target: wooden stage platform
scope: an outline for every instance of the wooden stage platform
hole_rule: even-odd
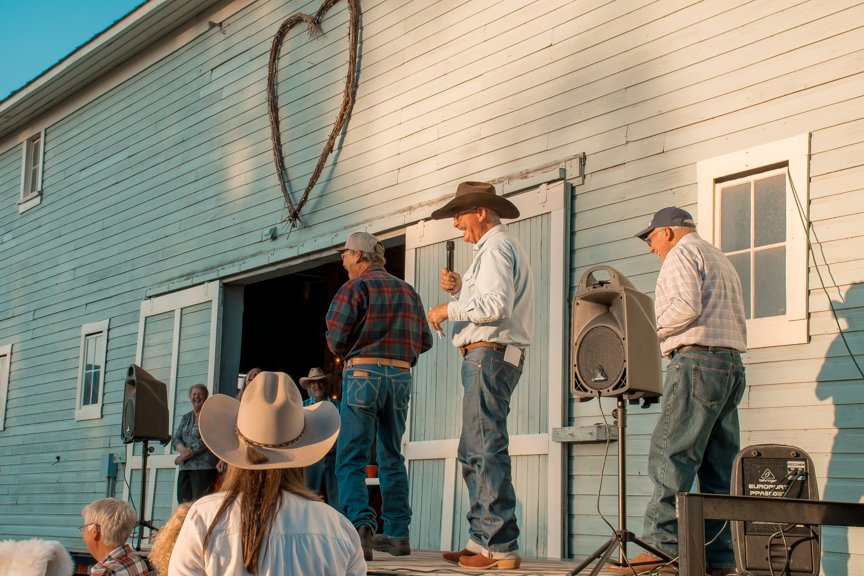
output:
[[[410,556],[395,557],[382,552],[375,552],[374,560],[368,563],[368,575],[395,576],[451,575],[483,575],[560,576],[566,576],[578,565],[579,561],[572,560],[526,558],[522,560],[521,568],[514,570],[485,570],[479,571],[464,568],[447,563],[442,559],[440,551],[414,550]],[[620,576],[620,574],[612,571],[605,567],[600,574],[604,576]],[[590,574],[591,567],[584,569],[583,574]]]

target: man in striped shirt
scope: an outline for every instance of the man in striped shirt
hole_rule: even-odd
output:
[[[410,370],[421,354],[432,347],[432,339],[421,298],[409,284],[385,271],[384,247],[375,237],[364,232],[356,232],[349,236],[344,247],[339,249],[349,279],[335,295],[326,317],[328,346],[332,352],[344,359],[342,407],[341,411],[342,425],[337,445],[336,470],[340,503],[343,512],[358,530],[366,561],[372,560],[373,548],[394,555],[410,555],[409,534],[411,511],[408,499],[408,480],[400,445],[405,429],[412,379]],[[370,461],[371,447],[377,431],[377,459],[382,500],[383,534],[376,534],[376,514],[369,504],[365,470]]]
[[[648,473],[655,487],[646,510],[643,540],[672,557],[678,556],[678,525],[675,513],[676,493],[689,491],[696,477],[703,493],[729,494],[733,461],[739,450],[740,434],[737,407],[744,393],[745,375],[740,354],[746,351],[746,324],[740,279],[734,267],[720,250],[697,234],[692,216],[682,208],[670,207],[657,211],[648,227],[637,234],[662,261],[655,292],[655,316],[662,354],[670,359],[665,379],[660,417],[653,433],[649,452]],[[729,527],[705,550],[711,574],[728,574],[735,565]],[[644,552],[632,561],[640,571],[664,562],[658,558]],[[706,534],[713,539],[723,525],[715,520],[706,526]]]

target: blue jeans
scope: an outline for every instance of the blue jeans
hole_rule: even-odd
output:
[[[370,451],[377,432],[376,449],[380,487],[382,496],[382,515],[385,535],[396,538],[408,538],[411,518],[407,473],[400,449],[410,400],[412,376],[409,370],[395,367],[371,365],[354,365],[344,370],[341,418],[341,428],[337,444],[336,471],[341,510],[356,528],[369,524],[374,534],[377,530],[376,514],[369,502],[369,494],[365,483],[366,466],[370,464]]]
[[[510,399],[522,372],[523,358],[518,367],[503,361],[504,352],[488,348],[478,347],[468,352],[464,358],[461,374],[464,389],[462,431],[459,444],[458,455],[468,492],[470,505],[468,515],[470,538],[491,552],[510,552],[518,549],[517,539],[519,534],[515,513],[516,500],[511,475],[511,460],[509,454],[509,437],[507,429],[507,417],[510,411]]]
[[[646,511],[643,540],[673,557],[678,556],[678,524],[675,513],[676,493],[691,491],[694,479],[698,477],[701,493],[729,494],[733,461],[739,450],[740,436],[737,407],[745,390],[745,372],[739,353],[698,351],[675,354],[667,369],[659,420],[653,433],[649,452],[648,473],[655,487]],[[730,530],[727,526],[720,537],[706,550],[708,565],[712,567],[735,567]],[[705,529],[706,539],[712,539],[723,525],[723,521],[707,521]]]
[[[316,463],[311,465],[306,468],[306,482],[308,487],[315,492],[325,497],[328,504],[337,509],[339,508],[338,487],[335,470],[336,455],[335,451],[332,453],[328,453],[323,459]]]

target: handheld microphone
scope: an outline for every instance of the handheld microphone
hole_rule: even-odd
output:
[[[453,271],[454,261],[454,251],[455,245],[453,240],[447,240],[445,244],[446,248],[446,267],[448,271]]]

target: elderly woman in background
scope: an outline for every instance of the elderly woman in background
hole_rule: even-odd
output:
[[[214,489],[217,476],[217,468],[218,460],[208,449],[202,440],[199,431],[199,416],[201,409],[209,394],[207,387],[202,384],[195,384],[189,390],[189,398],[192,404],[192,410],[184,415],[179,426],[175,430],[172,445],[173,449],[180,453],[174,461],[181,468],[178,477],[177,498],[179,503],[196,500],[202,496],[212,493]]]
[[[168,576],[192,576],[205,575],[238,576],[248,574],[267,576],[316,575],[365,576],[367,569],[358,534],[349,521],[323,502],[305,486],[304,468],[322,459],[336,441],[340,424],[338,411],[332,403],[324,402],[303,408],[301,395],[292,379],[285,373],[261,372],[247,387],[240,401],[224,395],[216,395],[205,404],[201,417],[201,433],[208,447],[229,466],[223,489],[194,503],[187,516],[171,556]]]

